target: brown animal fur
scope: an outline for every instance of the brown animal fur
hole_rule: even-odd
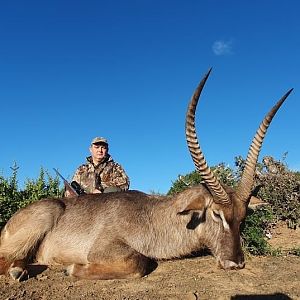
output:
[[[152,259],[165,259],[183,256],[208,245],[221,262],[226,251],[226,245],[219,245],[219,239],[227,241],[231,249],[233,241],[229,233],[227,238],[222,228],[222,223],[213,221],[210,215],[211,211],[212,196],[204,186],[199,186],[188,189],[174,197],[156,197],[135,191],[83,196],[74,201],[74,199],[43,200],[29,205],[14,215],[4,229],[1,238],[0,255],[5,266],[12,263],[16,260],[25,259],[30,255],[35,255],[37,263],[49,265],[62,264],[70,267],[70,275],[82,278],[96,278],[100,279],[123,278],[143,276],[149,272]],[[243,263],[243,256],[236,259],[235,267],[241,267]],[[18,224],[22,224],[22,234],[17,233]]]

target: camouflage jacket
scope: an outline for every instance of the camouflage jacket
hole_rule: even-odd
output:
[[[76,171],[73,177],[72,181],[76,181],[83,188],[86,193],[92,193],[96,189],[102,191],[108,187],[118,187],[122,190],[128,190],[130,182],[128,177],[121,165],[115,162],[109,154],[104,161],[99,164],[95,166],[92,161],[92,156],[87,157],[87,163],[80,166]]]

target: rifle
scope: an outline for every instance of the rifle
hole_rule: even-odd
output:
[[[53,169],[56,173],[63,181],[64,185],[66,189],[72,197],[77,196],[75,197],[79,196],[79,194],[75,188],[70,184],[69,183],[58,171],[57,169],[53,168]]]

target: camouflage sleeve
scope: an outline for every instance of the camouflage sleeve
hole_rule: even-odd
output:
[[[87,165],[81,165],[76,171],[74,175],[72,180],[77,182],[84,191],[86,193],[93,193],[95,189],[96,178],[96,174],[93,168],[92,169]]]
[[[112,170],[112,172],[110,182],[110,186],[116,186],[122,189],[123,190],[127,190],[129,189],[130,181],[125,171],[120,164],[116,163],[114,163]]]
[[[76,181],[79,185],[81,181],[80,174],[80,166],[75,172],[74,177],[73,175],[72,181]]]

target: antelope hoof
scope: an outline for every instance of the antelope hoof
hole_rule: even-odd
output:
[[[236,263],[230,260],[227,260],[223,261],[219,261],[219,263],[220,267],[226,270],[234,270],[241,269],[245,267],[245,263],[244,262]]]
[[[22,280],[27,280],[29,277],[27,270],[25,270],[20,267],[12,267],[11,269],[10,267],[9,273],[10,277],[15,280],[19,282],[24,281]]]

